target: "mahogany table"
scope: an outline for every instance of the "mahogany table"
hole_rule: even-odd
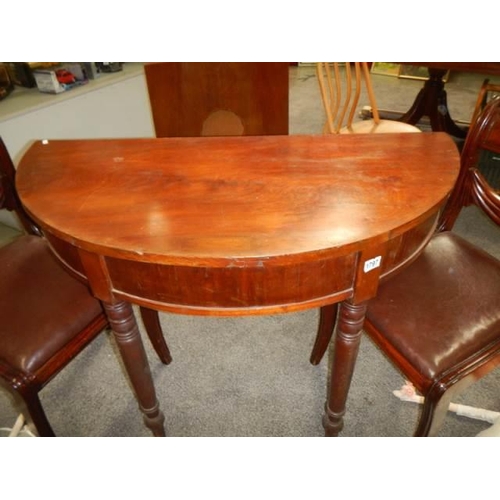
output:
[[[163,420],[131,303],[163,311],[204,315],[239,315],[281,313],[341,303],[335,338],[336,344],[324,420],[326,435],[336,435],[341,431],[348,390],[355,363],[367,301],[376,294],[378,282],[412,261],[422,250],[434,230],[438,215],[454,184],[459,169],[459,157],[453,141],[444,133],[334,136],[277,136],[255,137],[40,141],[34,143],[23,157],[17,172],[17,188],[25,208],[42,226],[55,253],[68,268],[90,284],[91,290],[103,303],[147,426],[157,435],[164,435]]]
[[[455,71],[500,75],[500,63],[490,62],[413,62],[411,63],[399,63],[426,67],[428,68],[429,78],[417,95],[414,102],[408,111],[397,120],[414,125],[418,123],[424,115],[429,117],[432,131],[444,131],[458,138],[465,138],[468,129],[460,128],[451,117],[448,109],[447,96],[443,79],[448,70]]]

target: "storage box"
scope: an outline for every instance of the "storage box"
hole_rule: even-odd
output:
[[[57,93],[65,92],[66,88],[58,80],[55,71],[49,70],[37,70],[33,72],[38,90],[42,92],[58,94]]]
[[[88,79],[95,79],[99,77],[101,73],[100,72],[99,67],[98,69],[95,62],[82,62],[85,72]]]

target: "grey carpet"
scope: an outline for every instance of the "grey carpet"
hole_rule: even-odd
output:
[[[318,319],[318,310],[291,314],[259,317],[218,318],[161,314],[162,323],[173,357],[172,365],[166,367],[159,363],[146,338],[145,342],[160,403],[166,418],[166,426],[169,436],[323,436],[321,420],[326,393],[328,362],[326,358],[315,368],[308,361]],[[57,436],[149,436],[123,372],[111,335],[105,332],[41,392],[42,402]],[[400,401],[391,393],[405,381],[365,336],[362,343],[348,401],[343,436],[411,436],[415,427],[419,409],[418,405]],[[323,121],[314,71],[309,67],[291,68],[290,133],[320,133]],[[379,76],[373,79],[380,107],[404,110],[412,101],[422,82]],[[478,75],[452,75],[448,87],[452,116],[466,120],[472,111],[482,77]],[[492,225],[472,208],[464,211],[456,227],[457,231],[500,257],[500,235],[492,230]],[[486,377],[467,391],[457,402],[500,411],[500,371]],[[489,424],[449,413],[441,432],[441,436],[472,436],[487,428]],[[18,414],[5,393],[0,392],[0,427],[12,427]]]

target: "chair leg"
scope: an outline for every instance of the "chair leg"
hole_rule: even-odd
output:
[[[28,391],[21,394],[16,391],[16,400],[20,400],[21,410],[27,422],[27,424],[33,426],[36,433],[39,437],[55,437],[54,432],[47,418],[44,410],[42,406],[37,392],[32,391]]]
[[[414,436],[417,437],[427,437],[436,436],[447,414],[451,400],[453,391],[433,390],[431,389],[425,397],[421,415]]]
[[[163,334],[159,318],[159,313],[155,310],[149,309],[144,307],[140,307],[140,310],[143,323],[148,336],[160,360],[165,364],[169,364],[172,360],[170,352]]]
[[[320,317],[317,334],[310,358],[311,364],[318,365],[321,361],[329,345],[333,332],[337,316],[338,304],[333,304],[331,305],[320,307]]]

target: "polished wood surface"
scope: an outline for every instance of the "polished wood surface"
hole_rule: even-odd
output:
[[[288,133],[289,78],[289,64],[281,62],[163,62],[146,64],[144,68],[156,137],[186,137],[240,135],[272,135]]]
[[[379,279],[415,260],[433,232],[441,209],[453,186],[458,172],[458,152],[452,140],[444,133],[341,136],[283,136],[54,141],[33,143],[18,167],[18,190],[25,208],[42,225],[60,259],[88,280],[95,295],[109,305],[130,302],[165,311],[211,315],[264,314],[327,306],[342,301],[339,322],[338,348],[325,420],[326,434],[335,436],[341,428],[343,411],[359,340],[350,323],[350,314],[363,316],[366,301],[376,294]],[[157,435],[161,414],[157,412],[148,377],[141,371],[142,380],[136,384],[136,393],[143,412],[152,416],[146,422]],[[134,334],[134,343],[138,346],[140,339]],[[137,364],[148,363],[139,356]]]

